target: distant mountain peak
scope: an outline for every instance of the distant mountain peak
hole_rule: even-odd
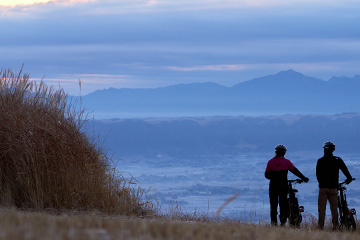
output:
[[[286,71],[282,71],[274,75],[280,76],[293,77],[295,76],[300,77],[301,75],[301,77],[305,76],[303,74],[292,69],[290,69]]]

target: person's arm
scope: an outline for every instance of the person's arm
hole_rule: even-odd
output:
[[[339,158],[340,164],[339,169],[340,167],[340,169],[346,177],[347,178],[346,181],[348,185],[352,180],[353,179],[347,167],[344,162],[341,158]]]
[[[272,176],[269,164],[269,162],[268,162],[266,167],[265,174],[265,178],[269,179],[270,180]]]
[[[293,169],[294,170],[290,170],[292,173],[301,179],[305,182],[307,182],[310,180],[304,176],[295,166]]]
[[[270,180],[272,176],[271,172],[269,171],[265,171],[265,178],[266,178]]]
[[[319,182],[319,159],[316,165],[316,177]]]
[[[316,174],[317,180],[320,184],[320,182],[324,183],[324,180],[326,183],[326,175],[328,172],[326,164],[326,160],[325,163],[323,158],[319,158],[317,162],[316,169]],[[325,180],[324,178],[325,175]]]

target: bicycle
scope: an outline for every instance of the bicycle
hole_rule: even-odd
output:
[[[302,222],[302,217],[301,213],[304,212],[304,208],[303,206],[299,206],[298,202],[298,198],[295,195],[296,192],[298,192],[298,190],[293,188],[292,185],[292,183],[296,183],[300,184],[304,181],[300,179],[295,179],[297,180],[288,180],[288,213],[289,223],[290,225],[295,227],[299,227],[301,222]]]
[[[346,191],[346,187],[344,185],[348,183],[344,182],[338,184],[338,206],[339,214],[340,228],[345,228],[350,231],[355,231],[356,229],[356,222],[354,216],[355,214],[356,216],[356,211],[354,208],[350,209],[348,208],[345,191]],[[355,178],[351,179],[355,181]]]

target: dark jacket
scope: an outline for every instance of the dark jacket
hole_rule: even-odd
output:
[[[331,154],[324,154],[323,158],[318,159],[316,167],[316,173],[317,179],[319,183],[319,188],[337,188],[339,183],[339,171],[340,169],[347,178],[348,179],[352,179],[352,177],[347,168],[343,160],[339,157],[334,156]]]

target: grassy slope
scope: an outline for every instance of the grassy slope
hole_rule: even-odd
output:
[[[299,229],[285,228],[235,223],[216,223],[212,222],[202,223],[159,220],[160,219],[144,219],[124,217],[119,217],[101,216],[95,213],[89,214],[53,215],[42,213],[19,212],[15,210],[0,210],[0,239],[5,239],[9,240],[18,239],[75,239],[79,240],[98,239],[161,239],[222,239],[266,240],[279,239],[309,240],[316,239],[345,239],[349,240],[354,239],[359,239],[360,233],[321,231],[315,230],[314,227],[307,227]]]
[[[146,199],[144,190],[133,187],[132,181],[128,182],[114,167],[111,160],[107,155],[95,133],[91,135],[86,133],[83,127],[87,119],[81,104],[73,101],[69,98],[63,89],[47,86],[43,81],[39,83],[31,80],[28,74],[16,73],[9,69],[0,69],[0,207],[16,206],[21,209],[36,209],[41,210],[49,208],[64,209],[91,210],[96,209],[111,214],[137,215],[141,216],[151,211],[152,204],[141,200]]]

